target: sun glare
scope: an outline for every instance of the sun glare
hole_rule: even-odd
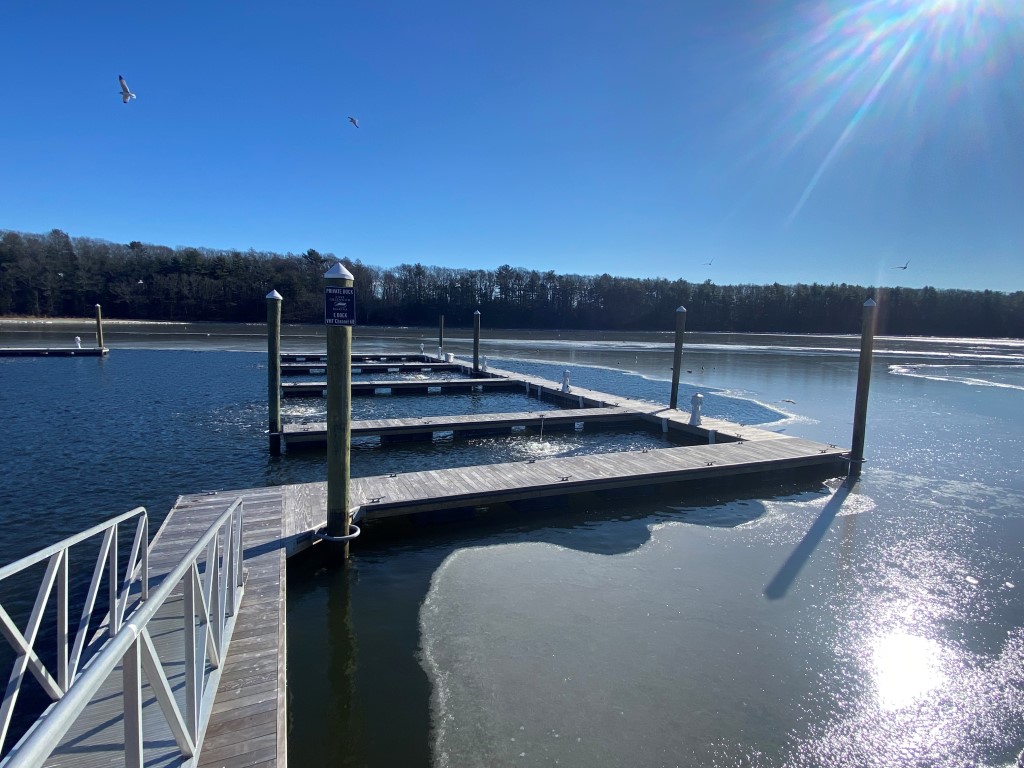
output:
[[[898,631],[874,638],[871,651],[871,669],[880,706],[885,710],[893,710],[905,707],[929,692],[942,686],[946,681],[946,675],[943,669],[943,649],[936,641],[902,631]]]
[[[777,58],[789,95],[791,113],[783,134],[788,137],[784,155],[818,135],[832,135],[832,140],[787,218],[791,223],[800,213],[831,166],[858,137],[872,129],[882,132],[893,159],[907,156],[908,144],[923,143],[930,135],[969,135],[977,145],[985,145],[985,131],[997,130],[1007,74],[1017,66],[1015,57],[1024,43],[1024,0],[865,0],[859,3],[821,2],[810,6],[809,23]]]

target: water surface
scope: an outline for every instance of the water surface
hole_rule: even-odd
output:
[[[1024,743],[1024,555],[1024,480],[1020,472],[1024,343],[1011,340],[877,339],[863,479],[851,489],[832,481],[680,490],[667,496],[584,497],[562,507],[500,511],[476,524],[423,527],[360,540],[348,571],[308,556],[289,564],[290,759],[301,765],[1009,766]],[[4,561],[141,502],[159,519],[179,493],[323,479],[322,456],[268,457],[265,433],[265,340],[259,327],[181,326],[170,330],[108,329],[108,360],[0,360],[0,404],[8,418],[8,445],[0,487]],[[838,445],[849,445],[857,364],[856,338],[694,335],[684,351],[683,404],[695,390],[705,394],[705,413]],[[560,379],[564,369],[578,386],[664,403],[668,398],[671,334],[505,334],[484,340],[490,365]],[[356,351],[385,352],[437,346],[431,330],[356,329]],[[435,444],[400,460],[409,467],[491,459],[515,442],[482,440],[460,459]],[[375,448],[353,451],[353,473],[376,474],[402,456]],[[296,329],[284,347],[314,350],[322,329]],[[472,336],[449,329],[449,349],[465,355]],[[308,401],[293,416],[313,420],[322,402]],[[367,398],[367,407],[393,408],[395,400]]]

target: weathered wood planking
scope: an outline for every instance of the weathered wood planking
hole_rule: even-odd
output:
[[[588,492],[595,492],[655,484],[726,478],[751,473],[819,467],[823,473],[841,472],[845,462],[844,450],[796,438],[655,449],[478,466],[352,479],[349,504],[362,507],[362,520],[370,522],[381,518],[442,509]]]
[[[221,676],[215,705],[201,753],[200,766],[255,766],[270,760],[286,766],[287,733],[285,687],[285,553],[282,536],[282,491],[279,487],[221,494],[209,494],[181,497],[150,544],[151,583],[159,583],[178,563],[218,516],[240,495],[245,495],[243,516],[246,580],[243,600]],[[48,760],[47,766],[73,765],[77,768],[124,765],[123,695],[120,673],[114,673]],[[168,601],[148,627],[180,706],[184,708],[184,651],[180,593]],[[143,689],[144,742],[147,763],[172,766],[183,764],[148,683]]]
[[[364,382],[353,382],[351,386],[351,395],[370,395],[386,390],[393,392],[424,393],[431,389],[441,392],[469,391],[475,389],[512,389],[516,387],[516,382],[498,378],[467,378],[448,380],[384,380]],[[319,382],[286,382],[281,385],[283,397],[326,397],[327,382]]]
[[[357,354],[351,356],[352,363],[371,362],[437,362],[436,357],[427,355],[417,354]],[[326,363],[327,359],[326,352],[293,352],[280,354],[281,363],[294,362],[315,362]]]
[[[498,413],[397,419],[357,420],[351,423],[351,436],[423,435],[444,432],[453,432],[487,430],[510,430],[516,427],[526,427],[539,428],[543,425],[553,426],[591,422],[606,422],[625,423],[639,421],[639,413],[624,408],[611,407],[605,408],[561,409],[515,413]],[[326,425],[322,423],[284,425],[282,434],[286,445],[321,445],[326,443]]]
[[[453,372],[462,370],[460,366],[454,364],[442,362],[404,362],[384,363],[354,362],[350,365],[354,374],[379,373],[412,373],[438,371],[449,371]],[[282,363],[280,367],[282,376],[309,375],[315,373],[324,374],[326,366],[326,361],[301,363],[297,362]]]
[[[368,523],[384,518],[447,509],[660,484],[712,480],[726,481],[745,474],[771,472],[781,477],[789,471],[818,468],[823,476],[845,471],[846,451],[799,438],[784,437],[768,440],[677,447],[445,469],[351,479],[350,506],[360,508],[360,519]],[[311,532],[326,523],[326,483],[310,483],[285,487],[283,529],[289,553],[303,549],[312,542]]]

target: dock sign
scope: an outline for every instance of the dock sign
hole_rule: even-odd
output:
[[[355,326],[355,287],[325,286],[325,325]]]

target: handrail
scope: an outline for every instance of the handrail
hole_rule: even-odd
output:
[[[138,507],[0,568],[0,581],[45,561],[47,565],[24,631],[20,629],[7,611],[0,604],[0,632],[14,652],[15,659],[0,708],[0,750],[4,746],[26,671],[31,673],[52,701],[58,701],[65,696],[78,673],[90,632],[90,624],[103,575],[107,571],[109,608],[106,617],[108,633],[113,636],[119,628],[133,596],[143,602],[148,596],[148,516],[144,507]],[[72,547],[100,534],[103,536],[73,641],[70,648],[69,607],[70,551]],[[56,586],[57,595],[55,616],[57,648],[56,671],[51,674],[34,648],[51,594]],[[120,524],[138,517],[133,545],[122,577],[118,570],[118,532]]]
[[[222,513],[178,564],[87,665],[62,698],[50,707],[0,764],[0,768],[28,768],[41,766],[116,668],[123,663],[125,746],[125,766],[132,768],[143,766],[142,702],[142,674],[143,670],[182,756],[189,759],[197,755],[209,717],[219,675],[243,591],[242,546],[242,498],[238,498]],[[183,608],[186,669],[185,714],[181,712],[146,626],[180,585],[184,593]],[[205,585],[200,577],[199,560],[205,551]],[[196,628],[201,627],[201,640],[196,640]],[[208,655],[213,672],[206,672]]]
[[[20,559],[0,568],[0,581],[11,575],[45,559],[58,551],[66,549],[99,533],[112,526],[138,515],[146,515],[145,507],[138,507],[131,510],[65,539],[59,542]]]

